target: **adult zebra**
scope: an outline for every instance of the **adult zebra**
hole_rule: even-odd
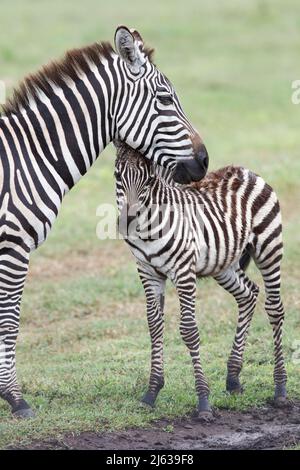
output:
[[[116,179],[116,193],[119,212],[119,227],[136,259],[138,271],[145,290],[148,320],[152,349],[149,388],[142,401],[153,406],[159,391],[164,386],[163,359],[164,295],[166,279],[171,279],[177,290],[181,309],[180,333],[191,354],[194,368],[199,415],[207,419],[212,417],[208,400],[209,388],[201,366],[199,351],[199,336],[195,315],[196,278],[211,276],[226,290],[233,295],[238,305],[239,313],[237,329],[228,364],[226,388],[231,392],[242,392],[239,377],[241,371],[246,337],[257,300],[258,288],[246,275],[240,267],[239,261],[243,250],[248,247],[263,277],[266,295],[265,308],[273,329],[275,356],[274,378],[275,384],[275,402],[279,405],[286,403],[286,374],[282,350],[282,330],[284,311],[280,295],[280,265],[283,251],[281,217],[278,199],[270,186],[260,177],[248,170],[240,167],[227,167],[206,176],[202,181],[186,186],[175,186],[169,174],[162,168],[154,167],[137,152],[117,142]]]
[[[15,348],[19,325],[20,302],[27,272],[30,252],[39,246],[46,238],[55,220],[64,196],[87,171],[100,153],[113,138],[119,138],[157,164],[167,167],[175,166],[174,179],[182,183],[200,179],[207,173],[208,155],[202,140],[186,118],[172,85],[151,61],[151,51],[145,47],[141,37],[137,32],[122,26],[116,29],[115,38],[116,53],[108,43],[95,44],[85,48],[68,52],[61,62],[50,64],[34,75],[27,77],[4,107],[4,113],[0,120],[0,347],[0,396],[10,403],[14,415],[20,417],[34,416],[32,410],[23,398],[16,376],[15,357]]]

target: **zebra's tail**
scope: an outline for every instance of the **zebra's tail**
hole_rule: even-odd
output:
[[[245,248],[239,261],[240,268],[244,271],[246,271],[250,263],[252,257],[250,251],[246,248]]]

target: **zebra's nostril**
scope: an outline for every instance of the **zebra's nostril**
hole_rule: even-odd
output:
[[[205,156],[203,160],[203,165],[206,170],[208,167],[208,163],[209,161],[208,156]]]
[[[206,170],[208,169],[209,159],[208,153],[206,147],[202,144],[199,152],[198,153],[198,160],[199,160],[202,167]]]

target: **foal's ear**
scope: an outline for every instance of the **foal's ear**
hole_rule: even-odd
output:
[[[125,26],[120,26],[116,29],[114,41],[116,49],[121,58],[125,61],[128,67],[132,73],[137,74],[140,72],[142,66],[148,59],[146,55],[143,51],[144,45],[143,41],[139,33],[131,28],[130,30]]]

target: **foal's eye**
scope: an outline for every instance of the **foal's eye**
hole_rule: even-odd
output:
[[[158,99],[160,103],[166,106],[171,105],[172,105],[174,101],[172,95],[167,94],[165,95],[158,95]]]

